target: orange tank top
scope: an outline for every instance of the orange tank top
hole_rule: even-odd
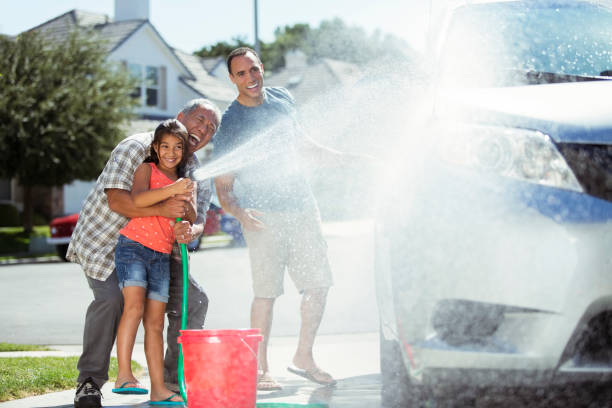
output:
[[[171,253],[173,244],[175,240],[174,231],[170,224],[171,219],[159,216],[151,216],[149,217],[140,217],[132,218],[124,228],[120,230],[120,234],[153,250],[164,253]],[[158,169],[154,163],[148,163],[152,168],[149,185],[150,189],[161,188],[174,182]]]

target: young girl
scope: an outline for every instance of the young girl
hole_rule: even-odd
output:
[[[164,314],[168,297],[170,275],[169,260],[175,238],[170,219],[157,216],[133,218],[121,231],[115,254],[117,275],[124,299],[124,307],[117,334],[118,376],[113,392],[125,394],[147,394],[146,390],[133,375],[130,363],[137,330],[142,318],[145,331],[145,351],[151,384],[151,405],[184,405],[181,396],[165,388],[163,377],[163,340]],[[139,207],[147,207],[178,194],[193,194],[194,186],[189,178],[181,178],[187,157],[187,131],[181,123],[173,119],[162,122],[155,131],[149,156],[135,171],[131,193],[134,204]]]

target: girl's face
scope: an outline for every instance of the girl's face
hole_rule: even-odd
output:
[[[162,136],[160,143],[154,145],[154,150],[155,150],[159,159],[158,167],[159,166],[166,169],[175,169],[181,161],[183,154],[183,143],[181,139],[171,134],[166,134]]]

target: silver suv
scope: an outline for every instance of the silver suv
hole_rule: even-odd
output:
[[[376,224],[376,281],[380,316],[381,362],[384,406],[402,407],[440,394],[442,390],[475,389],[522,386],[545,388],[557,384],[590,382],[610,385],[612,381],[612,80],[612,9],[602,3],[579,1],[530,1],[474,1],[451,8],[433,26],[441,28],[430,49],[433,53],[432,104],[426,124],[418,133],[423,142],[418,152],[398,149],[394,176],[388,179]]]

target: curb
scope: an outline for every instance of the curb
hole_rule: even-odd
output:
[[[0,265],[9,265],[24,264],[39,263],[60,262],[64,262],[57,256],[39,256],[41,257],[36,257],[20,258],[12,259],[0,260]]]

